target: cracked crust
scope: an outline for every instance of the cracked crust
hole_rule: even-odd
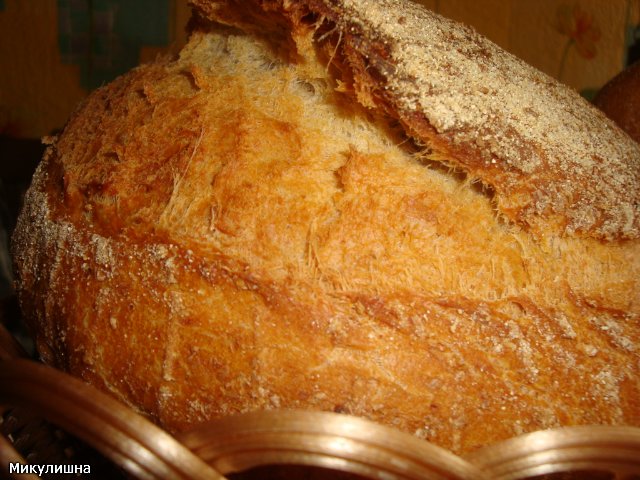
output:
[[[491,187],[495,191],[497,208],[511,221],[527,226],[537,233],[558,233],[606,239],[637,238],[640,234],[640,147],[575,92],[504,51],[470,28],[441,17],[409,1],[397,0],[324,0],[280,1],[252,0],[247,2],[191,0],[203,17],[247,28],[245,18],[252,18],[251,29],[269,22],[264,28],[273,29],[274,16],[289,27],[302,55],[311,55],[303,49],[311,43],[335,42],[333,54],[342,57],[351,91],[363,105],[382,111],[401,120],[407,131],[448,164]]]

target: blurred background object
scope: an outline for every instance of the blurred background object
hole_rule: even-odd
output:
[[[87,90],[92,90],[134,67],[149,57],[165,53],[175,26],[171,21],[177,18],[171,0],[138,0],[134,2],[123,0],[57,0],[58,45],[61,63],[80,66],[80,85]]]
[[[638,143],[640,143],[640,61],[636,61],[635,63],[628,67],[606,84],[599,92],[594,100],[594,104],[613,120]]]
[[[38,138],[60,129],[75,107],[91,90],[110,81],[138,64],[153,59],[157,54],[176,53],[187,38],[184,28],[190,13],[185,0],[138,0],[134,2],[123,0],[4,0],[0,13],[0,71],[4,73],[0,78],[0,133],[23,138]]]

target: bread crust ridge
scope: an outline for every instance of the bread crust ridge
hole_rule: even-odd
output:
[[[432,157],[466,173],[470,178],[494,189],[497,208],[508,220],[530,228],[532,232],[590,236],[602,239],[632,239],[640,236],[640,146],[574,91],[504,51],[469,27],[453,22],[408,1],[400,0],[322,0],[280,1],[268,0],[232,1],[190,0],[202,17],[256,31],[258,24],[273,30],[277,25],[290,31],[302,55],[310,54],[308,46],[326,50],[328,59],[342,58],[340,77],[345,89],[365,106],[382,111],[400,120],[409,134],[423,145]]]

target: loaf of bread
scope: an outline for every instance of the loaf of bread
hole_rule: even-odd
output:
[[[636,142],[640,143],[640,60],[634,64],[626,68],[612,79],[599,91],[594,100],[594,104],[604,112],[607,116],[615,121],[621,129],[631,136]]]
[[[19,298],[44,360],[106,390],[171,431],[182,431],[208,419],[260,409],[304,409],[346,412],[401,429],[459,453],[523,433],[562,425],[603,424],[640,426],[640,146],[576,93],[503,51],[470,29],[402,0],[193,0],[195,14],[189,43],[176,59],[163,59],[138,68],[91,94],[50,144],[27,195],[13,244]]]

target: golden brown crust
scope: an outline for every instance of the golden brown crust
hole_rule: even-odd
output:
[[[289,22],[294,35],[312,36],[307,22],[314,17],[318,44],[330,24],[337,42],[334,54],[342,54],[353,78],[355,95],[366,106],[382,109],[401,120],[409,132],[451,165],[494,188],[498,208],[508,219],[530,227],[541,234],[549,232],[586,235],[598,238],[638,238],[640,234],[640,148],[573,91],[507,53],[466,26],[449,21],[407,0],[371,0],[233,1],[191,0],[205,17],[243,27],[247,24],[230,12],[251,11],[254,23],[261,8],[269,14],[263,21],[272,26],[275,13]]]
[[[640,240],[603,240],[560,233],[539,235],[497,216],[492,198],[469,182],[426,161],[391,120],[355,104],[335,89],[324,64],[312,60],[297,37],[298,55],[287,55],[286,42],[276,49],[266,39],[216,27],[209,33],[196,32],[177,60],[164,60],[139,68],[94,93],[74,115],[62,134],[50,147],[33,181],[13,240],[19,297],[44,359],[92,382],[175,431],[210,418],[255,409],[304,408],[349,412],[391,425],[461,453],[524,432],[561,425],[588,424],[639,424],[637,399],[640,393]]]

